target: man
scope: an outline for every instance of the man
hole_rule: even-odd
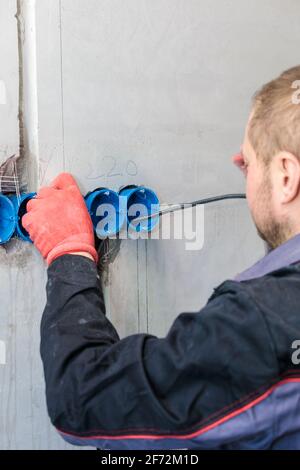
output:
[[[296,347],[300,335],[300,106],[295,103],[293,83],[300,79],[300,65],[283,73],[280,77],[264,86],[255,96],[241,153],[233,159],[246,175],[246,189],[249,206],[259,234],[272,249],[265,257],[234,280],[227,280],[215,289],[204,308],[199,313],[184,313],[178,316],[165,338],[157,338],[148,334],[136,334],[120,340],[115,329],[106,317],[102,293],[96,267],[97,255],[94,244],[92,224],[76,183],[70,174],[61,174],[50,187],[41,188],[36,198],[28,203],[28,212],[23,218],[23,223],[36,246],[48,262],[47,302],[41,323],[41,352],[45,373],[48,410],[52,423],[69,443],[112,449],[300,449],[300,369]]]

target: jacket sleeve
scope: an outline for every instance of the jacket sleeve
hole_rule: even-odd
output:
[[[158,338],[148,334],[135,334],[120,340],[117,332],[106,316],[102,292],[95,264],[87,258],[74,255],[64,255],[53,262],[48,270],[47,301],[41,324],[41,353],[45,375],[48,412],[53,424],[69,443],[112,449],[238,448],[241,442],[251,443],[253,439],[267,443],[270,423],[266,417],[264,423],[253,422],[253,416],[245,416],[245,410],[263,396],[277,373],[270,346],[266,340],[268,333],[261,314],[245,290],[234,281],[226,281],[213,294],[205,307],[199,313],[183,313],[179,315],[164,338]],[[233,420],[244,418],[242,425],[233,426]]]

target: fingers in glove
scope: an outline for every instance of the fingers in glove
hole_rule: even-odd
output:
[[[30,213],[26,213],[22,218],[21,221],[22,225],[28,233],[30,231],[30,227],[32,222],[32,218]]]
[[[29,200],[26,205],[26,211],[28,212],[35,209],[39,206],[39,201],[34,198],[33,198]]]
[[[37,194],[36,199],[41,199],[46,198],[51,196],[55,193],[55,189],[51,187],[47,186],[41,188],[40,189]]]
[[[51,188],[58,189],[66,189],[71,186],[75,186],[78,187],[78,186],[75,180],[71,174],[69,173],[62,173],[58,175],[50,185]]]

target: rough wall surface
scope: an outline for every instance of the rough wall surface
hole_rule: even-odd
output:
[[[230,163],[230,155],[239,150],[249,109],[250,97],[258,86],[299,61],[298,47],[300,36],[298,21],[300,10],[299,0],[229,0],[222,2],[214,0],[46,0],[34,6],[36,33],[36,82],[38,125],[37,186],[47,183],[61,170],[71,171],[77,178],[83,193],[100,185],[118,189],[122,184],[142,183],[156,190],[162,202],[175,203],[227,192],[244,191],[244,181]],[[229,201],[205,207],[204,247],[199,251],[187,251],[183,240],[122,241],[120,253],[110,270],[105,292],[108,314],[122,336],[140,331],[148,331],[162,337],[180,311],[198,311],[217,284],[245,268],[263,254],[263,245],[257,236],[244,201]],[[39,323],[45,300],[46,267],[33,247],[18,243],[8,253],[0,252],[0,340],[6,344],[6,364],[0,364],[0,449],[54,449],[66,447],[49,424],[45,407],[43,375],[39,355]],[[0,0],[0,56],[2,65],[0,75],[0,160],[18,148],[18,57],[14,1]],[[7,85],[7,103],[1,103],[1,79]]]

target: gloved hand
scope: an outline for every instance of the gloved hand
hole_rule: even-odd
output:
[[[35,198],[30,200],[27,204],[27,212],[22,219],[22,225],[28,232],[32,241],[47,261],[48,265],[55,259],[64,254],[78,252],[83,252],[91,254],[96,263],[98,259],[97,252],[95,248],[93,225],[83,198],[76,182],[70,174],[66,173],[61,173],[52,183],[49,187],[42,187]]]

